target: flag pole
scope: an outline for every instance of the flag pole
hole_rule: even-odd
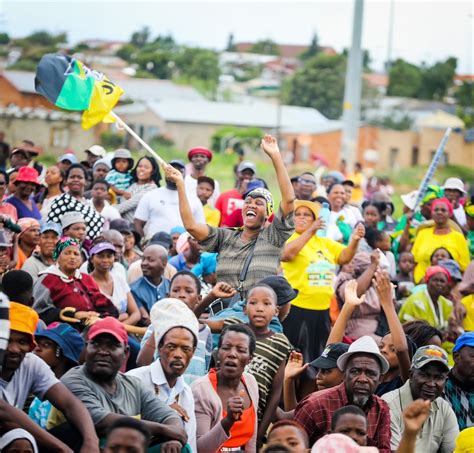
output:
[[[157,160],[159,164],[163,167],[166,163],[144,140],[113,111],[109,112],[116,120],[119,126],[122,127],[131,135]]]
[[[419,206],[426,193],[429,184],[438,166],[445,148],[447,142],[452,131],[452,128],[448,127],[435,153],[428,169],[418,189],[418,194],[415,206],[415,209],[419,209]]]

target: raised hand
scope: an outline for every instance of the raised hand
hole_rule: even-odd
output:
[[[296,351],[292,351],[289,358],[284,371],[284,379],[294,379],[305,371],[310,364],[304,364],[304,360],[302,354]]]
[[[165,164],[161,167],[163,167],[165,175],[165,178],[175,183],[176,184],[180,181],[184,180],[182,173],[178,170],[172,166],[168,164]]]
[[[380,252],[377,248],[376,250],[372,251],[370,255],[371,266],[372,265],[378,267],[380,260]]]
[[[430,412],[430,406],[431,402],[428,400],[417,399],[407,406],[403,413],[404,424],[407,431],[414,434],[418,433],[421,428],[428,417]]]
[[[311,225],[311,229],[315,232],[319,230],[322,230],[326,228],[326,224],[323,218],[319,217],[321,218],[317,218]]]
[[[356,241],[360,241],[365,235],[365,227],[363,223],[358,223],[352,235],[352,239]]]
[[[234,296],[237,292],[236,289],[224,282],[217,282],[215,286],[212,288],[211,292],[212,294],[216,299],[221,298],[226,298]]]
[[[272,155],[279,154],[280,152],[277,141],[274,137],[268,134],[266,134],[263,138],[261,142],[261,148],[267,155],[271,157]]]
[[[353,279],[348,282],[345,287],[344,294],[344,301],[345,303],[355,307],[361,305],[365,300],[365,294],[360,297],[357,296],[357,287],[358,285],[357,280]]]
[[[393,304],[392,297],[392,284],[388,273],[384,271],[376,271],[375,275],[373,279],[373,283],[379,297],[380,302],[382,307],[386,304]]]
[[[233,396],[227,400],[227,413],[226,417],[234,422],[240,420],[244,409],[244,403],[243,392],[242,390],[238,396]]]

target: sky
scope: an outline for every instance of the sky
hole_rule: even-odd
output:
[[[254,41],[268,38],[280,43],[308,45],[314,32],[318,33],[320,45],[332,46],[338,51],[350,46],[354,1],[344,0],[281,1],[232,1],[224,0],[203,2],[199,1],[127,1],[115,0],[91,1],[64,0],[56,1],[34,0],[0,0],[0,30],[8,32],[12,37],[20,37],[41,29],[56,33],[67,31],[70,43],[93,38],[128,41],[133,32],[144,26],[149,26],[153,36],[170,33],[178,43],[213,48],[220,51],[225,47],[230,33],[234,33],[235,41]],[[392,59],[400,57],[416,64],[423,62],[430,64],[454,56],[458,58],[458,74],[474,74],[473,44],[474,40],[474,1],[435,1],[394,0],[394,25]],[[369,50],[373,60],[372,67],[380,72],[387,57],[390,8],[390,0],[365,0],[362,45]]]

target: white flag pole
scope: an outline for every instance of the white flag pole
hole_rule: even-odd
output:
[[[116,120],[119,126],[123,128],[139,142],[158,162],[162,166],[166,165],[166,163],[148,144],[129,126],[114,112],[112,110],[110,113]]]

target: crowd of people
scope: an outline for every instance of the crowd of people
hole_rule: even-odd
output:
[[[0,174],[0,452],[160,452],[164,453],[291,452],[471,453],[474,443],[474,195],[468,181],[453,177],[429,187],[417,207],[418,191],[400,195],[404,212],[395,212],[394,191],[387,179],[366,179],[359,163],[351,174],[342,163],[340,171],[306,172],[290,179],[275,138],[265,135],[260,146],[273,168],[279,191],[277,204],[253,162],[242,161],[234,168],[235,188],[222,192],[218,181],[208,176],[214,153],[201,146],[188,151],[188,162],[173,160],[161,167],[151,156],[135,157],[124,147],[110,155],[98,144],[85,150],[85,161],[69,151],[47,168],[38,161],[38,150],[30,139],[11,149],[2,141],[10,160]]]

